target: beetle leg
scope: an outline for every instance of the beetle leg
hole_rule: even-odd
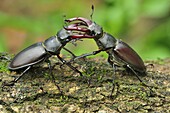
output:
[[[102,49],[94,51],[90,53],[83,54],[79,56],[77,56],[73,59],[72,59],[69,61],[67,62],[71,62],[76,60],[82,58],[93,55],[95,55],[103,51],[105,51],[111,48],[106,48],[108,49]]]
[[[63,92],[60,88],[58,84],[56,83],[55,78],[52,72],[52,71],[54,67],[55,66],[51,67],[51,63],[50,60],[47,60],[47,63],[50,70],[50,74],[52,78],[52,81],[55,85],[61,94],[63,94]]]
[[[70,62],[67,62],[58,55],[60,54],[57,54],[57,56],[62,63],[65,64],[73,70],[80,74],[80,76],[83,76],[81,72],[71,65]]]
[[[70,61],[74,61],[74,60],[77,56],[73,54],[75,53],[73,53],[68,49],[64,47],[62,48],[71,54],[73,58],[72,57]],[[61,67],[65,64],[67,63],[65,63],[61,64],[60,68]]]
[[[63,48],[63,49],[70,53],[73,57],[74,58],[76,58],[76,55],[73,55],[75,54],[68,49],[64,47]]]
[[[94,51],[90,53],[83,54],[79,56],[78,56],[74,59],[73,60],[79,59],[82,58],[93,55],[95,55],[101,52],[102,51],[104,50],[96,50],[98,51]]]
[[[126,66],[135,74],[139,81],[143,84],[143,82],[135,71],[128,65]]]
[[[4,86],[13,86],[18,80],[22,78],[27,71],[32,67],[30,66],[29,66],[19,75],[21,76],[19,76],[9,83],[5,83],[2,85],[2,89]]]
[[[127,66],[136,76],[141,83],[145,86],[147,86],[140,78],[136,72],[128,65]]]
[[[135,71],[128,65],[126,66],[130,69],[131,69],[138,79],[142,84],[143,85],[149,88],[149,89],[153,94],[153,90],[149,87],[151,86],[149,86],[143,82]]]
[[[115,88],[115,84],[114,79],[115,81],[115,75],[117,70],[117,66],[111,61],[111,57],[109,55],[108,60],[109,64],[112,65],[112,66],[114,70],[112,78],[112,89],[110,95],[111,98],[113,93],[113,92]]]
[[[14,82],[17,82],[20,78],[21,80],[21,78],[31,67],[30,65],[27,69],[26,67],[26,71],[25,69],[24,72],[22,72],[20,76],[15,79],[14,78]]]
[[[69,61],[65,62],[67,61],[63,62],[63,66],[65,63],[67,66],[67,64],[71,65],[70,62],[72,62],[78,59],[83,58],[87,56],[95,55],[101,52],[101,51],[105,51],[103,50],[99,50],[95,51],[92,51],[94,52],[84,54],[79,56],[76,56]],[[72,67],[69,66],[71,69],[74,68],[73,70],[75,71],[77,72],[78,71],[78,73],[82,73],[81,72],[76,69],[76,70],[75,69],[76,68],[72,66]]]

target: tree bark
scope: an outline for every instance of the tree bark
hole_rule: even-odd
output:
[[[79,74],[75,72],[65,65],[61,66],[57,65],[59,61],[54,57],[49,60],[52,62],[53,69],[52,72],[58,85],[63,92],[62,95],[52,81],[52,78],[48,66],[45,62],[34,66],[13,86],[6,86],[0,90],[0,111],[5,112],[86,112],[101,112],[99,113],[113,112],[170,112],[170,59],[159,59],[155,61],[145,61],[145,64],[153,64],[153,66],[149,65],[147,67],[147,75],[145,76],[139,75],[142,80],[147,86],[143,85],[136,77],[133,73],[128,73],[124,71],[119,71],[114,74],[112,67],[108,64],[106,59],[102,58],[93,58],[79,59],[75,61],[72,65],[82,72],[83,76],[79,76]],[[21,73],[23,72],[23,70],[15,71],[9,71],[7,68],[8,62],[9,64],[10,55],[5,54],[0,54],[0,86],[5,82],[10,82]],[[113,83],[113,78],[114,80],[114,86]],[[111,96],[112,90],[113,92]]]

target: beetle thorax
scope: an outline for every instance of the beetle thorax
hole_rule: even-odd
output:
[[[45,48],[48,52],[57,54],[58,53],[59,53],[62,46],[61,42],[58,40],[57,36],[53,36],[51,37],[46,40],[45,39],[44,46]]]
[[[106,33],[104,33],[102,37],[98,39],[95,39],[97,44],[100,50],[101,49],[114,48],[116,45],[117,40],[112,36],[110,34]]]

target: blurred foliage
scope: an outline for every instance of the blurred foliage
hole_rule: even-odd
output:
[[[65,18],[64,15],[68,18],[80,16],[85,17],[90,19],[91,9],[91,5],[93,4],[95,8],[94,14],[92,19],[98,24],[102,26],[105,31],[110,33],[117,38],[120,38],[131,46],[139,53],[142,58],[147,59],[165,58],[170,56],[170,1],[168,0],[109,0],[65,0],[64,2],[61,0],[49,0],[47,1],[43,0],[35,1],[31,0],[27,1],[19,0],[1,0],[0,9],[0,52],[4,51],[12,53],[15,53],[28,46],[38,41],[42,41],[55,34],[63,27]],[[77,47],[74,47],[71,43],[66,46],[75,53],[80,54],[86,53],[97,49],[97,48],[93,40],[86,40],[77,42]]]

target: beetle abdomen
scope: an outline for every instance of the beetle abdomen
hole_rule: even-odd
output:
[[[136,70],[140,72],[145,72],[146,70],[146,68],[142,59],[141,58],[130,46],[123,42],[119,40],[118,41],[118,42],[114,50],[114,52],[118,58],[119,58],[125,63],[131,67],[135,70]]]
[[[46,51],[45,51],[44,47],[43,47],[41,42],[37,43],[36,43],[23,50],[16,55],[10,63],[8,68],[12,70],[20,69],[21,68],[31,65],[35,64],[41,61],[45,58],[44,55],[46,55]]]

